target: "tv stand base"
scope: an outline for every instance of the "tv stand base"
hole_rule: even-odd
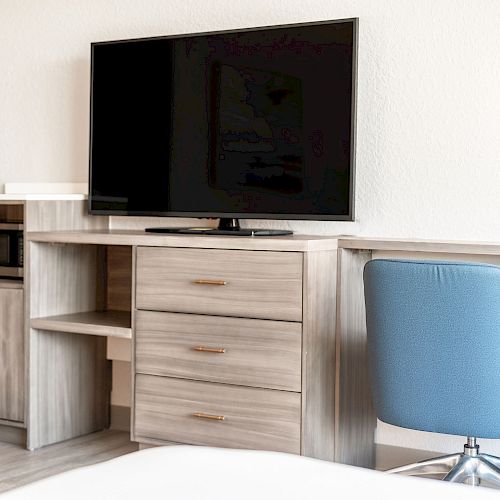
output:
[[[163,233],[191,234],[212,235],[248,236],[280,236],[293,234],[293,232],[289,230],[255,229],[257,228],[241,228],[237,218],[221,218],[217,228],[168,228],[164,227],[150,228],[146,228],[146,232]]]
[[[156,227],[146,228],[146,232],[163,233],[189,234],[212,235],[248,236],[280,236],[293,234],[293,232],[289,230],[275,230],[267,229],[245,228],[241,228],[237,230],[212,228],[178,228]]]

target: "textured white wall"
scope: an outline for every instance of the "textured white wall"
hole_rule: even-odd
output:
[[[360,17],[356,223],[311,222],[271,222],[258,225],[289,226],[302,233],[343,234],[489,240],[500,240],[500,142],[499,138],[500,94],[498,86],[500,79],[500,2],[493,0],[179,0],[0,0],[0,182],[86,182],[88,161],[89,45],[91,41],[353,17]]]
[[[0,182],[86,182],[88,160],[89,44],[93,41],[354,17],[360,17],[356,202],[356,223],[315,222],[258,222],[258,226],[289,227],[306,234],[346,234],[499,241],[500,237],[500,88],[500,3],[496,0],[69,0],[0,0]],[[380,427],[382,442],[432,448],[430,438]],[[454,449],[455,442],[441,439],[433,449]],[[130,223],[130,219],[114,218],[113,225],[118,228]]]

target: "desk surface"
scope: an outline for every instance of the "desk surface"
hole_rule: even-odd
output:
[[[249,250],[297,251],[301,252],[327,250],[334,250],[338,248],[338,238],[330,236],[312,236],[300,235],[269,237],[208,236],[204,235],[168,234],[148,233],[144,231],[110,230],[92,230],[88,231],[72,231],[32,232],[27,235],[29,241],[42,242],[88,244],[147,246],[226,249]]]
[[[488,255],[500,255],[500,242],[475,242],[444,240],[430,240],[387,238],[365,237],[340,237],[338,241],[338,248],[365,250],[401,251],[416,252],[428,252],[465,254]]]
[[[339,248],[358,250],[374,250],[447,253],[488,255],[500,255],[500,242],[475,242],[444,240],[428,240],[389,238],[332,236],[317,236],[299,235],[272,237],[247,237],[225,236],[190,235],[147,233],[143,231],[111,230],[92,230],[90,231],[64,231],[34,232],[28,233],[28,240],[36,242],[68,243],[83,244],[164,246],[169,247],[204,248],[255,250],[296,251],[306,252],[310,251],[333,250]]]

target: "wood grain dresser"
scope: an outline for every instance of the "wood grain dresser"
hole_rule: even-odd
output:
[[[135,405],[134,438],[141,442],[169,441],[205,445],[275,450],[333,459],[335,348],[335,304],[336,252],[290,252],[219,249],[138,247],[137,251],[135,337]]]
[[[38,378],[31,383],[30,445],[31,449],[105,426],[109,401],[102,346],[98,336],[132,336],[131,438],[143,444],[183,443],[283,451],[331,460],[335,458],[339,395],[336,381],[337,239],[305,236],[255,238],[167,235],[130,231],[44,232],[30,235],[31,262],[44,261],[51,274],[50,282],[36,268],[31,270],[32,290],[44,297],[44,303],[31,308],[31,368]],[[120,287],[113,281],[120,273],[109,265],[120,265],[117,258],[110,258],[110,250],[126,246],[130,249],[129,272],[130,307],[113,312],[110,297]],[[66,367],[46,364],[47,354],[63,351]],[[67,390],[54,382],[54,372],[66,371]],[[80,383],[78,377],[85,377],[85,391],[69,392]],[[84,415],[76,412],[91,405],[92,413]],[[69,269],[79,280],[68,284]],[[82,365],[83,352],[94,361]],[[69,291],[63,296],[54,292],[64,287]],[[53,412],[57,407],[64,408],[65,416]],[[42,392],[47,384],[52,387],[50,394]],[[79,364],[79,373],[68,366]],[[72,404],[60,406],[68,397]]]
[[[366,356],[366,333],[362,274],[365,263],[373,257],[451,259],[498,263],[499,244],[394,240],[305,236],[249,238],[210,236],[162,235],[141,231],[93,230],[29,232],[27,254],[29,264],[25,285],[29,323],[26,340],[29,363],[27,394],[28,448],[33,449],[108,427],[109,423],[111,375],[109,346],[117,342],[131,346],[131,436],[142,445],[181,443],[278,450],[368,467],[373,466],[376,419],[371,402]]]

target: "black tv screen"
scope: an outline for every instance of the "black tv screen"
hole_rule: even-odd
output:
[[[92,44],[89,212],[96,214],[343,220],[353,220],[353,200],[357,19],[210,33],[97,43]]]

